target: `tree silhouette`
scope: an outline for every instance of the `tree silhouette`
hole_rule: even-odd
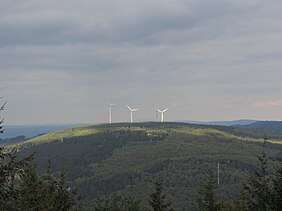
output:
[[[3,126],[4,118],[1,118],[0,116],[0,132],[2,135],[4,131]],[[7,101],[3,103],[0,108],[0,113],[3,111],[7,103]],[[0,98],[1,100],[3,97]]]
[[[212,171],[210,171],[206,178],[205,182],[204,182],[199,190],[198,203],[198,209],[202,211],[215,211],[220,210],[221,206],[222,206],[216,195],[215,191],[216,187]]]
[[[23,210],[60,210],[64,211],[69,210],[80,210],[81,206],[78,202],[79,198],[76,197],[76,191],[66,186],[66,173],[62,171],[59,178],[54,177],[51,171],[51,167],[49,167],[47,172],[42,175],[38,174],[35,166],[32,162],[34,159],[35,154],[30,155],[22,159],[18,159],[18,153],[21,149],[0,147],[0,210],[12,210],[16,211]],[[4,133],[3,124],[3,118],[0,121],[0,132]],[[3,111],[7,101],[0,108],[0,112]]]
[[[163,184],[160,182],[155,182],[155,185],[154,190],[151,194],[149,203],[150,205],[154,211],[158,211],[173,210],[171,207],[172,202],[167,202],[166,195],[164,192]]]

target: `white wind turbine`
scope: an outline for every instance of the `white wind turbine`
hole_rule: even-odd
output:
[[[112,106],[116,105],[114,104],[109,103],[109,122],[111,125],[112,121]]]
[[[164,113],[170,108],[165,108],[167,109],[160,111],[162,110],[156,109],[157,113],[158,111],[161,115],[161,122],[164,122]]]
[[[128,104],[127,107],[130,111],[130,121],[132,124],[133,120],[133,112],[138,110],[140,109],[132,109]]]

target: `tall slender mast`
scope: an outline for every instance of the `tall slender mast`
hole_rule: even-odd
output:
[[[112,121],[112,106],[115,104],[109,104],[109,122],[111,125]]]
[[[109,123],[111,124],[112,123],[111,116],[111,105],[109,105]]]
[[[220,180],[220,174],[219,163],[218,161],[217,172],[217,184],[219,188]]]

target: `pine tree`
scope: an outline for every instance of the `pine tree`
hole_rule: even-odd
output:
[[[42,175],[38,175],[35,167],[32,162],[34,160],[35,154],[29,156],[20,160],[18,158],[18,153],[20,149],[13,149],[0,147],[0,210],[15,210],[13,211],[22,210],[60,210],[64,211],[69,210],[80,210],[81,206],[78,202],[78,198],[76,198],[76,192],[69,189],[66,185],[66,172],[61,172],[60,178],[55,178],[51,172],[51,165],[49,165],[48,171]],[[0,133],[4,133],[3,124],[3,119],[0,118]],[[7,101],[0,108],[0,112],[3,111]]]
[[[273,204],[272,198],[271,181],[271,176],[269,176],[267,171],[268,165],[266,155],[263,151],[261,155],[257,156],[257,157],[259,161],[259,170],[255,170],[253,175],[249,177],[248,181],[244,184],[243,185],[245,197],[247,201],[248,207],[251,210],[272,210]]]
[[[21,193],[20,194],[19,188],[21,184],[22,178],[24,177],[26,170],[32,167],[31,163],[34,158],[34,154],[21,160],[17,160],[17,149],[8,150],[0,147],[0,210],[7,210],[9,208],[14,208],[18,205]]]
[[[272,188],[273,186],[272,193],[272,209],[275,210],[282,210],[282,161],[280,160],[278,165],[274,167],[275,171],[271,179],[272,181]]]
[[[54,177],[50,171],[42,175],[37,175],[36,168],[32,163],[34,156],[34,154],[19,161],[17,155],[19,151],[15,149],[9,150],[0,147],[0,210],[76,210],[80,210],[80,205],[76,196],[76,193],[67,187],[65,177],[66,176],[65,172],[61,172],[61,176],[58,178]]]
[[[159,211],[172,210],[171,205],[173,203],[166,201],[166,194],[164,192],[163,184],[160,182],[155,182],[155,188],[152,194],[150,195],[150,199],[149,203],[151,207],[154,211]]]
[[[4,131],[3,126],[4,118],[0,118],[0,133],[2,134]],[[0,106],[0,113],[4,110],[7,103],[7,100],[5,103]],[[1,97],[0,97],[1,100],[3,98]]]
[[[198,204],[198,209],[202,211],[216,211],[220,210],[221,206],[221,204],[216,196],[215,191],[216,188],[212,172],[210,171],[205,181],[199,191]]]
[[[116,193],[115,193],[110,196],[107,195],[107,196],[96,198],[96,199],[93,205],[93,210],[96,211],[137,211],[142,210],[141,208],[141,204],[140,200],[133,196],[132,193],[130,195],[122,196]]]

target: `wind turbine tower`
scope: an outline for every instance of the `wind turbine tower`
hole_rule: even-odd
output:
[[[133,123],[133,112],[139,110],[139,109],[134,108],[136,109],[132,109],[128,104],[127,107],[130,111],[130,122]]]
[[[112,106],[116,105],[114,104],[109,103],[109,122],[111,125],[112,121]]]
[[[169,108],[164,109],[166,110],[161,110],[157,109],[155,110],[161,114],[161,122],[164,122],[164,114]]]

